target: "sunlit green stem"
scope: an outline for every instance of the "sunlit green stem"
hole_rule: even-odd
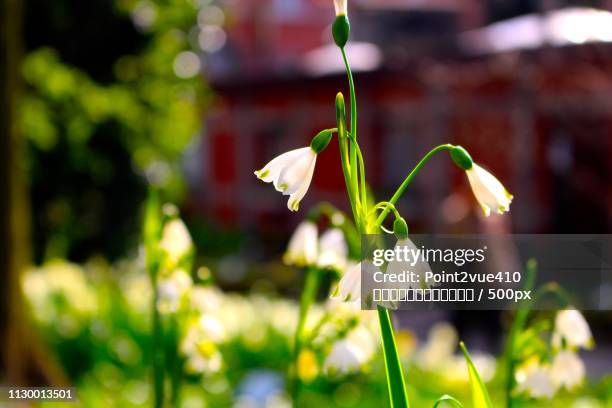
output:
[[[391,407],[394,408],[404,408],[409,407],[409,404],[406,393],[405,383],[393,330],[390,313],[388,310],[378,306],[378,315],[383,345],[383,349]]]
[[[436,147],[427,153],[415,167],[408,175],[388,202],[395,204],[404,192],[408,186],[424,165],[437,153],[446,150],[451,150],[453,146],[450,144],[443,144]],[[376,221],[376,226],[380,226],[385,219],[389,212],[391,208],[386,208],[379,216]]]
[[[358,211],[357,202],[358,198],[357,191],[354,187],[353,179],[357,175],[351,172],[350,161],[347,150],[348,138],[348,132],[346,126],[345,105],[343,95],[339,92],[336,97],[336,112],[338,135],[338,140],[342,166],[343,173],[353,216],[357,225],[358,229],[360,229],[359,222],[362,220]]]
[[[361,191],[360,197],[357,197],[357,207],[367,214],[367,202],[365,202],[365,183],[361,182],[359,187],[358,182],[357,174],[358,170],[358,161],[357,157],[358,153],[357,136],[357,114],[356,95],[352,71],[349,64],[344,48],[340,48],[345,66],[349,83],[351,119],[350,133],[351,137],[350,148],[350,163],[352,188],[353,192]],[[364,166],[361,166],[362,180],[366,177],[363,171]],[[361,163],[363,163],[361,158]]]
[[[293,367],[293,385],[292,389],[293,393],[293,403],[297,408],[298,394],[299,394],[300,382],[298,374],[298,360],[301,349],[302,348],[305,324],[309,309],[315,300],[319,284],[319,270],[315,267],[311,267],[306,270],[306,275],[304,287],[301,294],[299,315],[294,340]]]

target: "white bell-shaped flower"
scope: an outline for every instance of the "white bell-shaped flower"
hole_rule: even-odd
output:
[[[343,232],[338,228],[332,228],[323,233],[319,241],[319,253],[317,263],[318,266],[322,268],[331,268],[339,270],[344,268],[347,262],[348,248]]]
[[[336,16],[345,15],[347,15],[347,0],[333,0]]]
[[[486,216],[490,215],[492,211],[502,214],[509,210],[513,197],[497,179],[491,173],[474,163],[472,167],[466,170],[467,176],[473,192],[477,200],[481,206]]]
[[[357,264],[350,264],[346,271],[339,282],[331,296],[332,299],[339,299],[345,302],[353,302],[360,301],[361,297],[361,274],[362,262]]]
[[[192,240],[187,228],[181,219],[175,218],[165,223],[162,232],[162,236],[159,245],[161,249],[166,255],[170,267],[174,266],[185,256],[192,250],[193,246]]]
[[[289,195],[288,208],[292,211],[298,211],[300,203],[309,188],[314,172],[316,162],[317,154],[311,146],[289,151],[275,158],[263,167],[261,170],[255,171],[255,175],[264,182],[268,183],[272,182],[275,188],[284,195]]]
[[[568,389],[571,389],[583,382],[586,372],[585,367],[583,362],[577,354],[568,350],[564,350],[555,355],[552,363],[550,375],[553,382],[557,387],[564,387]]]
[[[590,328],[583,315],[578,311],[574,309],[558,311],[556,316],[553,336],[552,340],[553,344],[556,348],[560,348],[564,344],[571,348],[592,348],[593,344],[593,340]]]
[[[552,398],[556,392],[558,388],[552,380],[549,366],[540,364],[537,360],[532,360],[517,369],[515,376],[517,383],[517,391],[526,393],[534,398]]]
[[[414,289],[427,288],[433,286],[425,281],[425,273],[432,271],[431,266],[426,262],[420,259],[412,260],[404,260],[402,259],[389,262],[386,272],[389,274],[399,275],[405,272],[412,272],[416,280],[411,282],[393,284],[392,288],[405,288]],[[397,241],[394,250],[396,254],[397,252],[405,253],[417,254],[421,252],[412,241],[407,237]]]
[[[375,344],[371,334],[363,326],[359,326],[349,333],[347,337],[335,342],[332,346],[331,350],[325,359],[323,367],[325,371],[330,374],[346,374],[357,371],[373,357],[375,350]]]
[[[313,265],[317,262],[318,248],[318,244],[317,237],[318,233],[316,224],[310,221],[304,221],[299,224],[289,242],[287,250],[282,258],[287,265],[294,265],[301,267]]]

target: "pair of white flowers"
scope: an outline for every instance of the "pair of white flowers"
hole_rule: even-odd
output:
[[[301,201],[305,196],[311,183],[314,172],[318,151],[311,146],[289,151],[275,158],[255,173],[258,178],[267,183],[273,183],[275,189],[285,195],[289,195],[288,208],[292,211],[297,211]],[[493,212],[501,214],[509,210],[513,197],[495,176],[477,164],[473,162],[465,150],[456,146],[452,152],[459,151],[463,160],[460,165],[465,171],[472,191],[487,217]]]
[[[557,312],[552,339],[553,348],[557,350],[550,364],[541,362],[536,358],[531,359],[518,368],[516,372],[516,378],[519,392],[525,392],[535,398],[550,398],[561,388],[571,389],[581,384],[586,374],[586,370],[583,362],[577,354],[579,348],[589,349],[593,347],[593,338],[588,324],[580,312],[572,309]]]
[[[288,248],[284,255],[283,259],[286,264],[302,267],[311,266],[316,266],[320,268],[329,268],[338,270],[342,270],[347,264],[348,248],[343,232],[338,228],[331,228],[324,232],[319,239],[317,226],[314,222],[308,221],[303,221],[296,229],[289,242]]]

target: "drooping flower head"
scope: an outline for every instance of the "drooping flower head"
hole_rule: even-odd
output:
[[[564,350],[555,355],[553,360],[550,373],[552,382],[558,387],[564,387],[568,389],[571,389],[580,384],[581,384],[584,379],[586,371],[584,363],[574,351]]]
[[[324,363],[324,371],[332,375],[342,375],[357,371],[372,358],[375,352],[375,343],[370,333],[363,326],[359,326],[353,330],[344,338],[337,341],[333,344],[329,353],[326,357]]]
[[[337,286],[334,290],[331,296],[332,299],[339,299],[345,302],[361,301],[361,272],[362,264],[367,268],[366,262],[373,267],[367,260],[362,263],[350,264],[346,271],[340,280]]]
[[[298,225],[289,242],[287,250],[282,258],[286,264],[301,267],[313,265],[317,262],[318,250],[317,233],[317,225],[310,221],[304,221]]]
[[[461,168],[466,171],[469,183],[476,198],[487,217],[493,212],[501,214],[509,210],[513,197],[495,176],[474,162],[466,150],[459,146],[454,146],[451,152],[451,156],[454,162]]]
[[[336,16],[348,15],[347,14],[347,0],[333,0]]]
[[[515,375],[518,392],[525,393],[534,398],[552,398],[557,391],[558,388],[552,380],[550,370],[550,366],[541,364],[537,359],[533,358],[528,361],[517,368]]]
[[[583,348],[588,349],[593,347],[593,340],[590,328],[583,315],[578,310],[570,309],[558,312],[555,319],[555,325],[552,340],[553,346],[560,348],[564,343],[567,347],[574,348]]]
[[[318,266],[322,268],[330,268],[338,270],[344,268],[347,262],[348,248],[343,232],[338,228],[332,228],[323,233],[319,241],[319,253],[317,263]]]
[[[275,158],[267,164],[260,170],[254,172],[258,178],[267,183],[273,183],[275,189],[285,195],[289,195],[288,208],[292,211],[297,211],[301,201],[306,194],[311,183],[314,172],[316,162],[317,154],[326,148],[334,131],[329,129],[321,132],[314,137],[310,146],[289,151]]]
[[[166,256],[170,266],[174,266],[180,262],[182,258],[189,254],[193,248],[193,243],[186,226],[180,218],[175,218],[165,223],[162,232],[162,236],[159,245],[162,251]]]
[[[255,172],[256,176],[263,181],[267,183],[272,182],[275,188],[284,195],[289,195],[288,208],[292,211],[298,211],[300,203],[309,188],[314,172],[317,156],[314,150],[310,147],[306,147],[287,152],[277,157],[271,161],[262,169]]]

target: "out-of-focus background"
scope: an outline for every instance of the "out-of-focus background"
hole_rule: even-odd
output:
[[[341,57],[331,40],[332,0],[53,0],[2,0],[0,11],[1,49],[0,80],[1,176],[0,207],[2,256],[0,334],[5,354],[1,365],[6,379],[74,382],[74,375],[89,375],[87,362],[70,360],[71,343],[55,339],[59,358],[30,324],[19,291],[25,269],[64,260],[96,283],[101,269],[120,279],[126,258],[138,258],[143,201],[149,185],[159,187],[165,201],[177,203],[197,249],[197,264],[209,268],[218,286],[228,291],[274,293],[296,299],[301,289],[302,272],[281,265],[281,255],[294,228],[313,204],[325,200],[346,211],[348,206],[335,144],[319,157],[313,183],[299,213],[288,212],[285,200],[252,174],[281,152],[307,144],[319,129],[333,127],[335,92],[348,93]],[[372,189],[380,200],[390,195],[420,157],[436,144],[448,142],[465,146],[477,161],[495,173],[515,196],[510,213],[503,217],[482,218],[464,177],[445,157],[434,158],[397,205],[415,233],[611,233],[612,221],[612,3],[608,0],[351,0],[348,8],[353,29],[346,51],[355,73],[359,111],[359,136]],[[498,351],[503,322],[497,314],[464,313],[451,316],[408,316],[399,320],[422,338],[435,319],[451,318],[462,334],[490,353]],[[594,313],[588,316],[599,348],[588,367],[597,379],[609,373],[612,348],[610,313]],[[113,359],[134,345],[120,336]],[[62,361],[72,361],[76,365],[62,369]]]

